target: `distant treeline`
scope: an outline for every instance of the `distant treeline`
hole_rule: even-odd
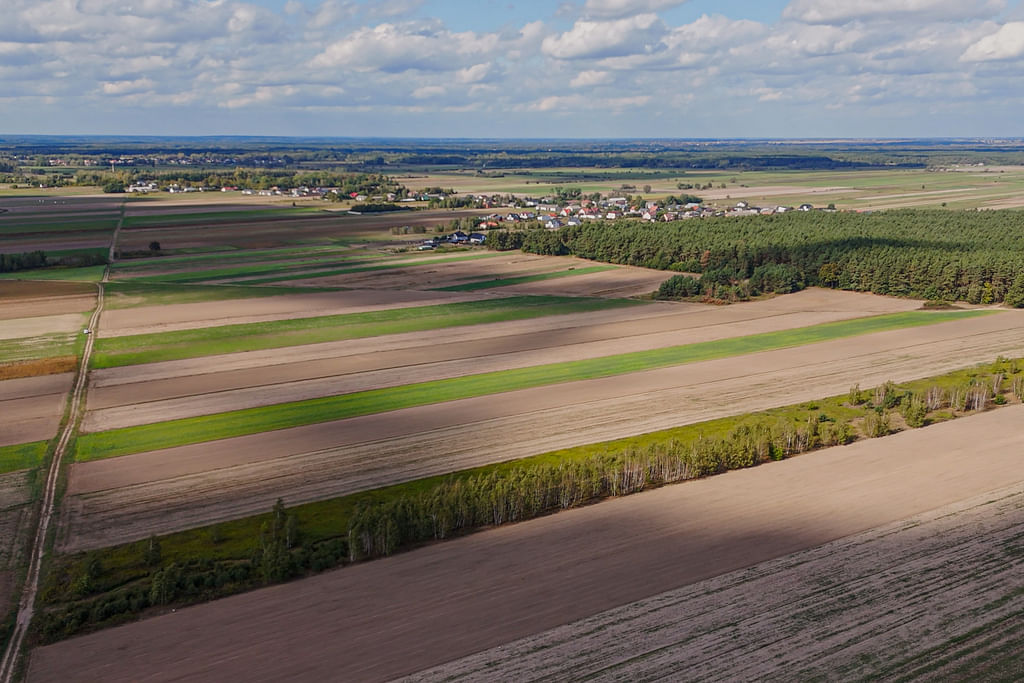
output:
[[[740,286],[757,274],[767,279],[767,286],[774,290],[776,283],[790,291],[805,284],[890,295],[1024,306],[1024,211],[950,211],[900,210],[868,214],[804,212],[737,218],[692,219],[668,223],[628,221],[590,222],[553,231],[492,234],[487,243],[497,249],[519,248],[537,254],[568,254],[599,261],[703,274],[702,282],[722,288]]]

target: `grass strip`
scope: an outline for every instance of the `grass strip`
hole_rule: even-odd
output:
[[[119,281],[105,284],[106,300],[106,309],[125,309],[134,307],[205,302],[237,299],[258,298],[285,295],[296,295],[295,287],[250,287],[223,285],[188,285],[149,283],[140,283],[133,281]],[[309,293],[337,291],[341,288],[320,287],[314,288],[302,288],[302,294]]]
[[[328,256],[329,255],[347,255],[357,250],[329,246],[318,247],[292,247],[271,249],[239,250],[234,251],[170,256],[157,256],[120,261],[113,265],[113,269],[119,271],[130,271],[160,269],[169,266],[186,266],[208,262],[237,261],[251,260],[257,261],[280,258]],[[385,255],[366,252],[364,258],[379,258]]]
[[[617,269],[617,266],[609,265],[607,266],[595,266],[515,277],[475,281],[438,288],[434,291],[472,291],[547,280]]]
[[[165,283],[186,284],[217,280],[278,273],[286,273],[329,265],[340,266],[344,263],[348,268],[354,264],[370,263],[372,259],[367,259],[329,255],[324,257],[309,256],[270,263],[258,263],[200,270],[188,270],[181,272],[135,277],[130,276],[132,281],[147,283]],[[336,264],[325,264],[324,261],[336,261]]]
[[[11,280],[53,280],[76,281],[97,282],[101,280],[106,265],[73,268],[61,267],[54,267],[26,270],[4,273],[0,273],[0,279]]]
[[[552,315],[589,312],[642,304],[634,300],[536,296],[521,296],[425,306],[418,306],[345,314],[222,326],[170,332],[97,339],[91,367],[103,368],[307,344],[478,324],[528,319]]]
[[[0,447],[0,474],[36,467],[42,463],[45,455],[48,444],[47,440],[29,443],[12,445]]]
[[[79,436],[75,460],[87,461],[359,416],[567,382],[602,378],[689,363],[796,346],[889,330],[902,329],[988,314],[987,310],[937,313],[913,311],[830,323],[793,329],[645,351],[499,371],[259,407],[119,429]]]
[[[501,256],[498,252],[485,252],[430,260],[383,264],[299,273],[253,279],[237,280],[237,284],[255,285],[260,284],[268,284],[285,281],[308,279],[382,270],[409,268],[452,263]]]

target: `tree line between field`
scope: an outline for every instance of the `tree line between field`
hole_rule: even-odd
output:
[[[670,279],[658,294],[665,298],[699,297],[735,301],[765,292],[787,293],[811,285],[892,295],[983,304],[1004,302],[1014,307],[1024,307],[1024,211],[979,211],[902,210],[867,214],[812,212],[794,212],[765,216],[694,219],[665,223],[629,221],[595,221],[556,230],[495,231],[487,237],[490,249],[516,249],[539,254],[569,254],[592,260],[690,273]]]
[[[722,435],[679,439],[660,432],[643,438],[644,446],[625,446],[615,442],[589,456],[550,461],[525,460],[448,476],[429,488],[413,482],[384,489],[363,497],[333,530],[318,516],[315,531],[306,530],[280,500],[247,542],[241,556],[216,559],[218,545],[225,541],[219,526],[209,528],[205,552],[201,540],[188,542],[191,559],[165,558],[158,538],[58,560],[43,586],[40,599],[44,607],[35,630],[40,641],[50,642],[95,628],[131,620],[151,608],[204,601],[464,534],[482,528],[517,522],[603,499],[785,458],[811,450],[889,434],[905,427],[914,428],[1024,398],[1024,360],[1000,360],[970,373],[955,373],[909,389],[890,382],[867,392],[854,385],[845,398],[794,406],[770,417],[762,413],[730,419],[733,427]]]
[[[97,265],[104,265],[108,262],[105,250],[99,249],[95,250],[83,250],[82,252],[73,254],[49,255],[44,251],[40,250],[30,252],[6,254],[0,253],[0,273],[11,272],[57,266],[79,267]]]

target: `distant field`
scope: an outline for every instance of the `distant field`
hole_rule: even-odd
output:
[[[598,310],[640,304],[636,301],[559,297],[511,297],[498,299],[393,309],[378,311],[215,327],[151,334],[97,339],[92,367],[102,368],[297,345],[465,325],[471,325]]]
[[[617,269],[617,266],[593,266],[539,274],[516,277],[477,281],[437,288],[437,291],[472,291],[514,285],[585,274],[594,273]]]
[[[862,318],[776,332],[611,356],[487,373],[249,409],[102,432],[81,436],[77,443],[76,458],[79,462],[327,421],[546,385],[606,377],[681,364],[790,347],[889,330],[902,329],[985,315],[985,311],[940,313],[912,312]]]
[[[296,290],[291,287],[213,285],[182,285],[138,282],[134,281],[119,281],[105,284],[106,300],[106,307],[110,309],[122,309],[149,306],[206,302],[235,299],[257,298],[282,295],[295,295]],[[313,292],[334,291],[334,288],[303,288],[303,292]]]
[[[273,208],[231,211],[215,211],[188,213],[164,213],[157,215],[139,215],[126,218],[122,227],[129,228],[148,227],[162,225],[189,225],[203,223],[211,223],[232,222],[256,219],[298,218],[325,213],[321,208]]]
[[[387,263],[319,270],[310,270],[302,272],[284,273],[280,275],[242,279],[243,276],[235,276],[237,284],[255,285],[270,284],[278,282],[312,279],[359,273],[412,268],[461,262],[501,256],[494,252],[479,252],[462,255],[455,255],[441,259],[434,259],[418,261],[413,259],[407,262]]]
[[[57,267],[53,268],[26,270],[6,273],[0,273],[0,279],[9,280],[58,280],[84,282],[99,282],[102,278],[106,266],[88,266],[90,267],[68,268]]]

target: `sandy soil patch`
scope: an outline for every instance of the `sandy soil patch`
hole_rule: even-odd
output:
[[[97,387],[90,393],[89,410],[81,429],[89,432],[254,407],[509,369],[585,359],[768,332],[852,318],[859,314],[834,312],[780,314],[754,305],[727,309],[682,307],[677,314],[557,330],[549,328],[540,332],[462,341],[455,348],[434,338],[430,332],[418,333],[419,346],[388,352],[379,349],[388,339],[354,340],[348,346],[353,355],[300,365],[278,365],[270,368]],[[360,346],[367,348],[362,354],[353,352]]]
[[[525,456],[564,447],[638,434],[658,429],[845,393],[854,382],[870,387],[888,380],[904,381],[956,369],[1004,355],[1024,356],[1024,315],[1008,312],[995,316],[872,335],[597,380],[570,383],[444,403],[74,465],[62,514],[60,545],[65,550],[89,548],[228,519],[266,509],[278,495],[293,503],[316,500],[402,481]]]
[[[1003,620],[1020,614],[1022,599],[1012,591],[1024,581],[1024,563],[1009,551],[1018,546],[1024,518],[1024,485],[1017,485],[947,506],[909,519],[662,594],[411,676],[408,681],[507,680],[755,680],[858,680],[880,676],[888,681],[952,654],[954,639],[966,654],[979,645],[968,636],[976,629],[989,629],[977,638],[991,651],[1008,645],[994,634],[1000,632],[1011,642],[1020,636],[1005,632]],[[925,679],[943,679],[942,671],[925,674]]]
[[[81,313],[68,313],[60,315],[44,315],[33,317],[5,319],[0,327],[0,340],[42,336],[47,334],[70,333],[80,329],[83,322],[88,321],[88,316]]]
[[[28,680],[128,680],[173,678],[180,680],[247,678],[273,680],[293,677],[383,680],[433,666],[683,586],[864,531],[1006,486],[1008,479],[1020,481],[1019,452],[1024,445],[1024,407],[1014,406],[974,417],[839,448],[607,502],[471,536],[382,560],[223,600],[35,650]]]
[[[210,326],[261,322],[362,312],[412,306],[422,306],[479,299],[479,295],[455,292],[426,292],[369,290],[280,295],[271,297],[143,307],[105,311],[99,334],[101,338],[201,328]]]

